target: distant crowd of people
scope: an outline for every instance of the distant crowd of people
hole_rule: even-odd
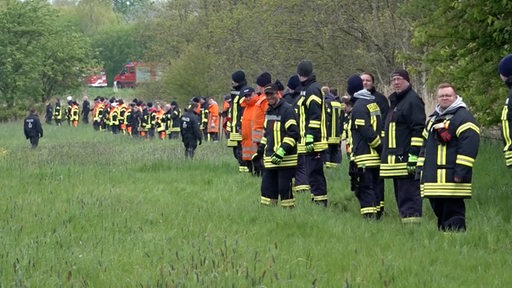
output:
[[[284,207],[295,207],[295,193],[311,192],[312,202],[324,206],[328,206],[327,180],[324,174],[324,167],[337,167],[341,162],[343,150],[347,153],[349,185],[359,202],[361,215],[367,219],[381,219],[384,213],[384,179],[391,179],[400,218],[403,223],[417,223],[422,217],[422,198],[427,198],[438,220],[437,226],[440,231],[466,231],[466,210],[464,200],[472,197],[472,169],[479,150],[480,127],[453,85],[442,82],[437,89],[437,104],[434,111],[427,117],[423,100],[412,87],[409,73],[403,69],[397,69],[390,75],[394,92],[387,97],[375,90],[375,77],[369,72],[353,75],[347,79],[347,93],[340,98],[335,89],[319,85],[311,61],[305,60],[297,64],[297,69],[284,86],[279,80],[272,81],[271,73],[264,72],[255,79],[256,88],[249,86],[244,72],[240,69],[231,75],[231,94],[224,98],[222,112],[212,98],[194,97],[182,114],[175,100],[163,106],[135,99],[127,104],[121,99],[96,97],[92,109],[86,96],[83,100],[81,114],[77,102],[69,97],[65,114],[58,99],[54,106],[47,102],[46,122],[61,125],[64,117],[71,126],[77,126],[81,115],[83,123],[88,123],[91,111],[95,130],[146,138],[175,139],[182,138],[186,158],[192,158],[197,145],[201,145],[203,139],[218,141],[220,132],[225,135],[238,165],[238,170],[262,177],[260,201],[262,205],[280,205]],[[499,75],[510,90],[501,117],[506,167],[512,167],[512,54],[504,57],[498,65]],[[31,110],[24,123],[25,135],[35,149],[43,131],[35,110]]]

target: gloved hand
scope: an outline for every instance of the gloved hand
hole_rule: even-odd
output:
[[[306,137],[305,146],[306,152],[308,152],[309,153],[314,151],[314,139],[313,135],[307,134]]]
[[[447,144],[452,138],[452,136],[448,130],[449,129],[443,128],[439,128],[441,129],[436,129],[436,133],[435,136],[438,141],[443,144]]]
[[[282,162],[283,156],[284,158],[285,153],[284,149],[280,147],[273,155],[272,153],[271,159],[271,163],[277,165],[278,165]]]
[[[201,145],[202,143],[202,139],[199,139],[198,145]]]
[[[410,154],[408,154],[407,170],[409,175],[415,175],[417,162],[418,158],[418,156]]]
[[[258,144],[257,152],[256,153],[252,155],[252,161],[258,161],[263,157],[264,153],[265,145],[260,143],[261,144]]]

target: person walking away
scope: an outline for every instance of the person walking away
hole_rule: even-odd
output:
[[[380,153],[382,149],[380,134],[382,129],[380,110],[373,95],[369,91],[364,89],[362,78],[358,75],[352,75],[347,82],[347,92],[351,97],[350,102],[354,103],[351,113],[350,126],[352,141],[351,147],[353,160],[357,169],[358,184],[355,190],[355,194],[360,204],[360,213],[365,218],[380,218],[381,214],[378,214],[380,204],[377,190],[379,179]]]
[[[307,60],[302,60],[297,67],[297,72],[302,87],[301,94],[304,98],[303,104],[305,112],[305,125],[306,129],[305,134],[306,166],[306,170],[312,195],[312,201],[323,206],[327,206],[328,202],[327,191],[327,184],[323,169],[323,159],[322,154],[327,148],[325,114],[325,109],[320,85],[316,80],[316,76],[313,72],[313,64]]]
[[[257,151],[257,157],[262,157],[265,167],[263,174],[261,186],[261,199],[260,201],[262,205],[276,205],[280,196],[282,207],[290,208],[295,207],[295,200],[292,188],[292,180],[295,175],[295,168],[297,164],[297,143],[300,137],[295,113],[292,106],[288,103],[280,98],[277,87],[273,84],[268,84],[264,90],[269,106],[266,116],[265,132]]]
[[[480,130],[477,122],[451,84],[443,83],[438,86],[437,95],[437,105],[434,113],[430,115],[424,133],[425,137],[418,163],[418,170],[422,187],[422,196],[429,199],[432,208],[437,218],[437,226],[440,231],[453,232],[462,232],[466,230],[466,210],[464,200],[472,197],[472,169],[478,153],[480,138]]]
[[[39,139],[43,137],[43,130],[38,116],[34,108],[31,108],[29,114],[24,120],[24,134],[26,138],[30,140],[31,145],[32,149],[33,149],[37,148],[39,141]]]
[[[508,168],[512,168],[512,76],[512,54],[506,55],[508,56],[503,57],[498,66],[500,77],[505,84],[509,89],[509,93],[502,110],[501,117],[502,130],[501,131],[504,147],[503,151],[504,153],[505,163]]]
[[[415,173],[419,152],[423,143],[422,133],[425,127],[426,116],[424,102],[411,86],[408,72],[402,69],[398,69],[392,73],[391,78],[395,92],[388,97],[391,104],[390,109],[385,124],[385,137],[383,143],[383,148],[381,159],[380,176],[386,178],[393,178],[394,191],[399,213],[402,223],[417,223],[421,221],[422,213],[422,200],[420,194],[420,186],[419,179],[415,179]]]
[[[185,158],[193,159],[197,145],[202,145],[202,135],[201,131],[199,127],[200,120],[198,115],[195,111],[199,108],[197,103],[191,103],[180,118],[181,122],[180,130],[182,139],[185,149]]]

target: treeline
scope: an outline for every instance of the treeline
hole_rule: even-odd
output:
[[[182,104],[193,96],[220,96],[228,92],[231,72],[242,68],[251,80],[264,71],[268,71],[276,78],[286,82],[300,60],[309,58],[313,63],[320,83],[343,90],[346,78],[355,72],[370,71],[375,75],[382,91],[389,93],[389,72],[399,67],[408,69],[412,77],[412,83],[429,104],[432,100],[431,91],[440,81],[449,81],[455,85],[482,124],[489,125],[499,122],[499,108],[507,94],[497,75],[497,63],[502,56],[511,52],[512,2],[468,0],[464,1],[418,0],[403,1],[295,0],[173,0],[163,1],[141,0],[130,1],[108,0],[53,0],[51,4],[46,0],[5,0],[0,5],[0,100],[8,110],[34,102],[41,103],[56,96],[81,88],[80,78],[89,67],[104,66],[111,84],[113,76],[128,61],[158,62],[165,67],[164,77],[160,82],[138,88],[141,97],[149,99],[177,100]]]

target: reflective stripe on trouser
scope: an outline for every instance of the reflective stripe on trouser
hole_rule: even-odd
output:
[[[295,199],[292,190],[292,180],[295,174],[295,167],[288,167],[290,168],[265,169],[263,173],[261,188],[261,204],[269,205],[276,202],[280,196],[281,202],[281,206],[286,207],[291,207],[295,206]]]
[[[410,177],[396,178],[393,179],[394,185],[394,190],[397,204],[400,216],[402,218],[402,222],[406,223],[411,222],[418,222],[422,215],[422,200],[420,194],[420,184],[419,180],[414,180],[414,176],[408,176]]]
[[[358,169],[359,179],[359,184],[358,188],[356,192],[356,196],[360,204],[360,213],[363,215],[375,215],[377,212],[377,207],[379,206],[379,202],[377,198],[377,193],[376,189],[378,185],[379,176],[377,167],[363,169],[361,168]]]
[[[305,155],[303,154],[299,154],[298,157],[297,161],[297,165],[295,177],[295,183],[293,189],[294,192],[301,191],[308,191],[309,193],[310,188],[306,172],[306,164]]]
[[[306,172],[309,183],[311,190],[313,201],[327,201],[327,186],[326,179],[324,174],[323,167],[322,152],[313,152],[305,155],[306,163]]]

